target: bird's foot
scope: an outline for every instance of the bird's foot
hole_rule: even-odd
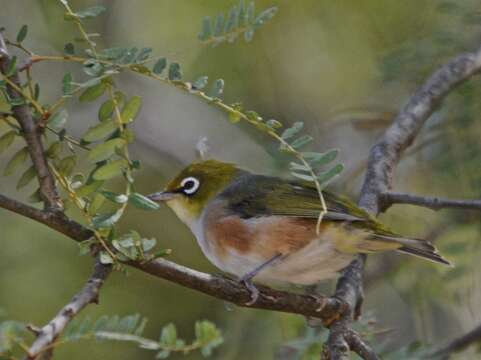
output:
[[[250,300],[244,304],[247,306],[250,306],[257,302],[260,293],[256,286],[252,282],[251,278],[247,277],[243,277],[240,279],[240,283],[241,283],[246,287],[250,294]]]

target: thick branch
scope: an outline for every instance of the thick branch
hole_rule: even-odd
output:
[[[34,360],[44,351],[50,347],[70,322],[81,310],[91,303],[98,303],[99,292],[105,280],[112,270],[112,267],[101,264],[99,261],[96,261],[93,273],[79,293],[77,293],[69,303],[61,309],[59,313],[46,325],[38,331],[37,338],[31,346],[25,359],[28,360]]]
[[[450,343],[444,347],[438,350],[429,356],[429,357],[433,358],[437,358],[445,360],[449,359],[450,355],[457,352],[463,350],[472,344],[481,342],[481,324],[474,329],[467,333],[455,339]]]
[[[429,197],[421,196],[405,193],[388,192],[381,194],[381,200],[384,209],[394,204],[407,204],[425,207],[435,210],[439,210],[445,208],[454,208],[468,210],[481,210],[481,200],[460,200],[446,199],[435,197]]]
[[[39,181],[40,189],[40,194],[47,209],[58,210],[62,208],[60,199],[57,192],[54,181],[44,154],[44,150],[39,130],[32,116],[31,110],[28,104],[22,102],[24,99],[20,93],[9,84],[7,84],[7,92],[11,100],[16,100],[23,104],[11,106],[13,115],[20,125],[22,129],[23,135],[28,146],[28,150]],[[2,35],[0,31],[0,70],[4,75],[8,71],[11,59],[8,52]],[[21,83],[17,70],[8,78],[19,88],[21,88]]]
[[[442,101],[452,90],[475,74],[479,73],[481,66],[481,49],[473,53],[465,53],[453,59],[434,73],[426,82],[411,98],[394,120],[392,124],[386,131],[379,142],[371,149],[368,164],[366,175],[361,194],[360,205],[376,215],[383,207],[379,197],[391,188],[394,170],[403,152],[413,141],[426,121]]]
[[[164,259],[157,260],[142,264],[133,262],[128,264],[154,276],[170,281],[201,292],[219,299],[231,302],[243,307],[251,298],[250,292],[242,285],[236,281],[199,272]],[[337,298],[321,297],[317,300],[313,297],[280,291],[260,286],[261,293],[257,301],[248,307],[272,310],[303,315],[321,319],[328,324],[333,318],[341,316],[347,307],[341,299]],[[0,207],[10,210],[16,213],[30,218],[64,234],[76,241],[82,241],[90,238],[93,234],[89,229],[65,217],[62,213],[42,211],[4,196],[0,195]]]
[[[91,231],[80,224],[70,219],[62,213],[57,211],[43,211],[13,199],[0,194],[0,207],[9,210],[18,214],[29,218],[45,225],[77,241],[82,241],[90,238],[94,235]]]
[[[435,72],[426,82],[411,98],[396,117],[391,125],[385,132],[378,143],[371,148],[366,174],[361,193],[359,204],[373,215],[377,215],[383,208],[381,196],[391,188],[395,168],[403,152],[413,141],[425,122],[447,94],[457,86],[468,79],[479,71],[481,67],[481,49],[473,53],[466,53],[455,58]],[[324,359],[347,359],[349,346],[353,351],[360,348],[355,344],[349,344],[347,334],[349,333],[350,319],[344,316],[332,324],[329,337],[324,349]],[[356,298],[362,294],[362,276],[356,277],[356,271],[351,271],[357,264],[350,264],[348,271],[352,276],[346,276],[352,280],[347,282],[341,278],[338,284],[338,291],[343,290],[343,299],[350,298]],[[355,313],[359,302],[353,305],[352,301],[348,301],[351,313]],[[362,265],[358,272],[362,274]]]

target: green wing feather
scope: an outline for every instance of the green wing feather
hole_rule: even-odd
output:
[[[249,174],[241,177],[224,192],[231,208],[245,218],[271,215],[288,216],[317,219],[322,209],[318,192],[313,184],[305,181],[285,180],[280,178]],[[351,222],[353,226],[357,226],[384,235],[390,236],[395,235],[374,218],[347,198],[323,190],[323,194],[328,212],[325,216],[326,221],[346,221]]]
[[[322,209],[318,193],[314,184],[304,181],[289,180],[259,175],[247,174],[240,177],[219,195],[228,201],[229,209],[244,218],[249,218],[274,215],[317,219]],[[366,231],[372,235],[358,240],[347,246],[360,252],[367,252],[396,249],[402,252],[421,257],[438,263],[449,264],[449,262],[440,256],[430,242],[418,239],[411,239],[403,237],[391,231],[381,223],[346,197],[340,196],[324,190],[323,193],[328,213],[324,216],[323,221],[330,222],[340,222],[352,228]]]

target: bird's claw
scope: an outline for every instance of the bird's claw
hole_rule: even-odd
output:
[[[250,279],[241,279],[240,282],[246,287],[249,292],[251,297],[249,301],[245,303],[246,306],[250,306],[257,302],[260,292]]]

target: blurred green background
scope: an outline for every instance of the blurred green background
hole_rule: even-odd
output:
[[[152,46],[155,53],[181,63],[187,80],[203,75],[226,80],[224,100],[228,103],[239,101],[267,118],[275,118],[287,124],[303,120],[316,142],[313,148],[319,152],[336,146],[347,169],[332,187],[357,199],[369,148],[402,105],[429,74],[453,55],[478,48],[481,31],[481,6],[478,1],[392,0],[301,0],[257,0],[258,10],[274,5],[280,9],[274,19],[257,31],[250,44],[242,40],[212,48],[203,45],[196,39],[202,17],[227,11],[235,1],[205,0],[71,1],[74,10],[101,3],[108,8],[107,13],[86,23],[89,30],[103,34],[98,41],[101,46]],[[387,349],[397,349],[417,341],[439,345],[481,323],[481,288],[479,267],[481,220],[478,212],[444,210],[437,212],[409,206],[395,206],[381,219],[406,235],[431,238],[457,266],[451,270],[405,256],[377,255],[368,259],[365,312],[376,319],[376,328],[391,330],[374,337],[373,342]],[[119,86],[128,94],[143,97],[142,112],[134,127],[137,137],[132,152],[144,165],[138,176],[138,189],[145,194],[160,189],[168,178],[195,158],[195,145],[200,138],[208,137],[212,157],[239,163],[258,172],[286,175],[285,158],[276,151],[277,143],[246,126],[230,124],[221,112],[191,96],[159,83],[126,74],[120,77]],[[82,314],[90,316],[139,313],[149,318],[146,335],[156,339],[162,326],[173,321],[184,338],[192,338],[195,319],[211,319],[224,331],[225,343],[215,352],[214,359],[272,359],[283,344],[303,334],[306,322],[301,317],[271,312],[242,309],[130,269],[128,276],[115,272],[102,290],[100,306],[91,306]],[[78,246],[64,237],[36,223],[0,210],[0,306],[10,319],[42,325],[81,287],[91,270],[92,258],[78,256]],[[434,114],[396,170],[395,190],[459,198],[481,198],[481,123],[480,119],[481,87],[477,77],[452,93],[441,109]],[[30,25],[26,45],[40,55],[62,53],[64,44],[76,35],[73,25],[64,21],[62,8],[55,0],[0,0],[0,25],[6,27],[6,35],[13,38],[23,24]],[[161,246],[173,249],[172,260],[201,271],[216,272],[204,258],[191,234],[170,211],[146,212],[131,208],[120,224],[122,230],[136,229],[145,236],[157,237]],[[152,359],[154,354],[130,344],[81,342],[60,347],[55,353],[58,359]],[[48,103],[61,96],[61,80],[66,71],[81,74],[73,64],[43,63],[33,66],[34,77],[42,84],[42,101]],[[96,120],[97,105],[70,101],[68,130],[77,136]],[[0,192],[24,200],[35,188],[19,193],[14,190],[18,175],[0,178]],[[19,142],[0,157],[0,167],[4,167],[14,151],[22,146]],[[199,359],[202,355],[195,353],[187,356],[177,355],[172,358]],[[477,358],[468,350],[459,359]],[[334,284],[327,283],[323,290],[332,291]],[[0,122],[0,135],[6,131],[6,125]]]

